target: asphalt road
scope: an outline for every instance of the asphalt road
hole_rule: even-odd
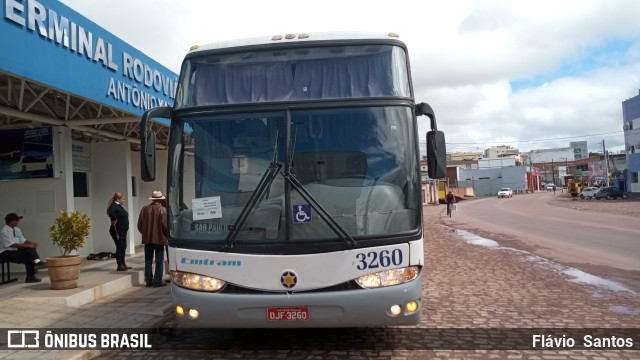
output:
[[[520,195],[511,198],[486,198],[459,202],[457,211],[446,222],[456,228],[466,229],[477,234],[497,241],[502,245],[525,249],[543,257],[562,263],[583,265],[589,267],[629,272],[634,277],[633,273],[640,271],[640,223],[636,217],[598,212],[589,212],[554,206],[550,203],[556,195],[551,192]]]

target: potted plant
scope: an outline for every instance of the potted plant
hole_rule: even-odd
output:
[[[76,211],[69,212],[65,210],[60,212],[54,223],[49,229],[49,234],[54,244],[59,247],[61,255],[47,258],[47,266],[52,289],[66,289],[77,288],[77,286],[80,271],[81,259],[79,255],[72,255],[71,253],[81,248],[85,243],[88,236],[91,225],[91,220],[87,215]]]

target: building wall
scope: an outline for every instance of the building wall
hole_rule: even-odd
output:
[[[499,168],[512,166],[516,166],[516,161],[515,157],[501,157],[497,158],[478,159],[478,169]]]
[[[623,121],[626,122],[636,119],[640,119],[640,90],[638,95],[622,102],[623,108]]]
[[[460,177],[458,181],[459,187],[472,187],[477,196],[491,196],[496,195],[500,188],[505,187],[509,187],[513,189],[514,193],[519,192],[523,192],[527,187],[525,171],[525,166],[512,166],[510,167],[472,170],[460,169]]]
[[[125,207],[129,214],[129,222],[131,227],[134,223],[135,204],[131,182],[132,171],[131,166],[130,144],[125,141],[112,141],[108,142],[101,142],[92,144],[91,160],[93,164],[91,178],[93,183],[92,192],[93,201],[92,208],[94,231],[93,246],[94,252],[115,251],[115,246],[108,232],[110,222],[106,214],[107,205],[109,200],[117,192],[123,193],[125,197]],[[133,251],[133,238],[130,230],[128,237],[128,252]]]
[[[622,102],[623,112],[623,126],[625,141],[625,149],[627,164],[627,189],[631,192],[640,192],[640,182],[637,181],[640,176],[640,95],[639,95]]]
[[[0,201],[0,213],[3,219],[7,213],[14,212],[24,217],[20,222],[19,226],[28,240],[36,241],[39,245],[38,250],[42,258],[47,256],[60,255],[58,248],[53,245],[48,236],[48,229],[52,224],[59,211],[67,209],[73,210],[73,202],[69,203],[69,180],[67,176],[65,158],[59,155],[65,151],[61,147],[68,143],[70,155],[71,146],[70,135],[70,130],[65,128],[60,131],[53,131],[54,149],[54,158],[56,173],[54,178],[7,180],[1,182],[2,190],[2,201]],[[18,271],[22,267],[16,267]]]
[[[448,167],[453,167],[453,166],[465,169],[478,169],[478,160],[473,160],[453,161],[449,161],[448,159],[447,164]]]
[[[48,235],[48,231],[58,213],[63,210],[77,210],[87,214],[91,220],[92,227],[85,246],[77,252],[81,256],[104,251],[115,252],[115,246],[108,232],[110,222],[106,214],[107,203],[116,191],[123,192],[126,198],[125,207],[129,213],[130,226],[127,253],[132,254],[141,242],[140,234],[137,230],[137,220],[140,208],[150,203],[149,197],[154,190],[160,190],[166,194],[166,176],[167,150],[158,150],[156,173],[156,182],[144,182],[140,180],[139,152],[131,152],[129,143],[124,141],[101,142],[88,144],[91,153],[90,168],[87,174],[88,197],[73,197],[73,173],[70,129],[63,127],[54,127],[54,153],[58,177],[50,178],[1,181],[3,200],[0,204],[0,213],[3,217],[11,211],[23,216],[19,226],[24,232],[26,238],[38,242],[38,254],[43,258],[60,255],[58,248],[53,245]],[[194,171],[193,158],[186,158],[185,165],[186,199],[192,199],[194,195],[194,187],[187,184],[194,184]],[[20,272],[25,271],[23,267],[17,266],[14,271]]]

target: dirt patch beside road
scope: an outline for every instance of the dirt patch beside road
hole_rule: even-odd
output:
[[[572,197],[567,193],[557,193],[555,198],[549,203],[555,206],[563,207],[581,211],[588,211],[623,215],[640,218],[640,194],[630,194],[627,199],[623,199],[619,198],[615,200],[608,200],[604,199],[598,200],[594,199],[590,200],[584,200],[576,197]]]

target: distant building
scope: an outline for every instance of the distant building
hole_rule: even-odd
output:
[[[569,145],[573,150],[574,154],[574,159],[576,160],[580,160],[586,158],[590,157],[589,156],[587,145],[587,141],[579,141],[577,142],[570,142]]]
[[[523,192],[527,188],[525,168],[522,166],[510,166],[504,167],[486,169],[470,170],[465,170],[461,169],[459,172],[458,187],[471,187],[477,196],[489,196],[496,195],[500,188],[505,187],[509,187],[514,190],[514,193]]]
[[[508,145],[503,145],[499,146],[495,146],[489,148],[484,151],[484,158],[496,158],[503,157],[514,156],[518,157],[520,154],[519,150],[512,147]]]
[[[576,160],[574,157],[575,153],[573,147],[569,147],[565,148],[543,149],[537,150],[533,150],[527,153],[526,157],[527,165],[530,163],[542,163],[563,162]]]
[[[586,161],[581,161],[588,159],[588,155],[586,146],[586,142],[571,142],[571,147],[533,150],[523,155],[523,164],[529,169],[531,180],[528,187],[533,190],[540,190],[541,182],[552,182],[558,185],[566,185],[564,177],[568,175],[573,175],[577,168],[582,171],[581,165],[586,172],[588,168]],[[578,155],[582,159],[575,159]]]
[[[483,157],[483,153],[481,152],[458,152],[450,154],[450,158],[447,160],[456,161],[460,161],[475,160],[479,159]]]

